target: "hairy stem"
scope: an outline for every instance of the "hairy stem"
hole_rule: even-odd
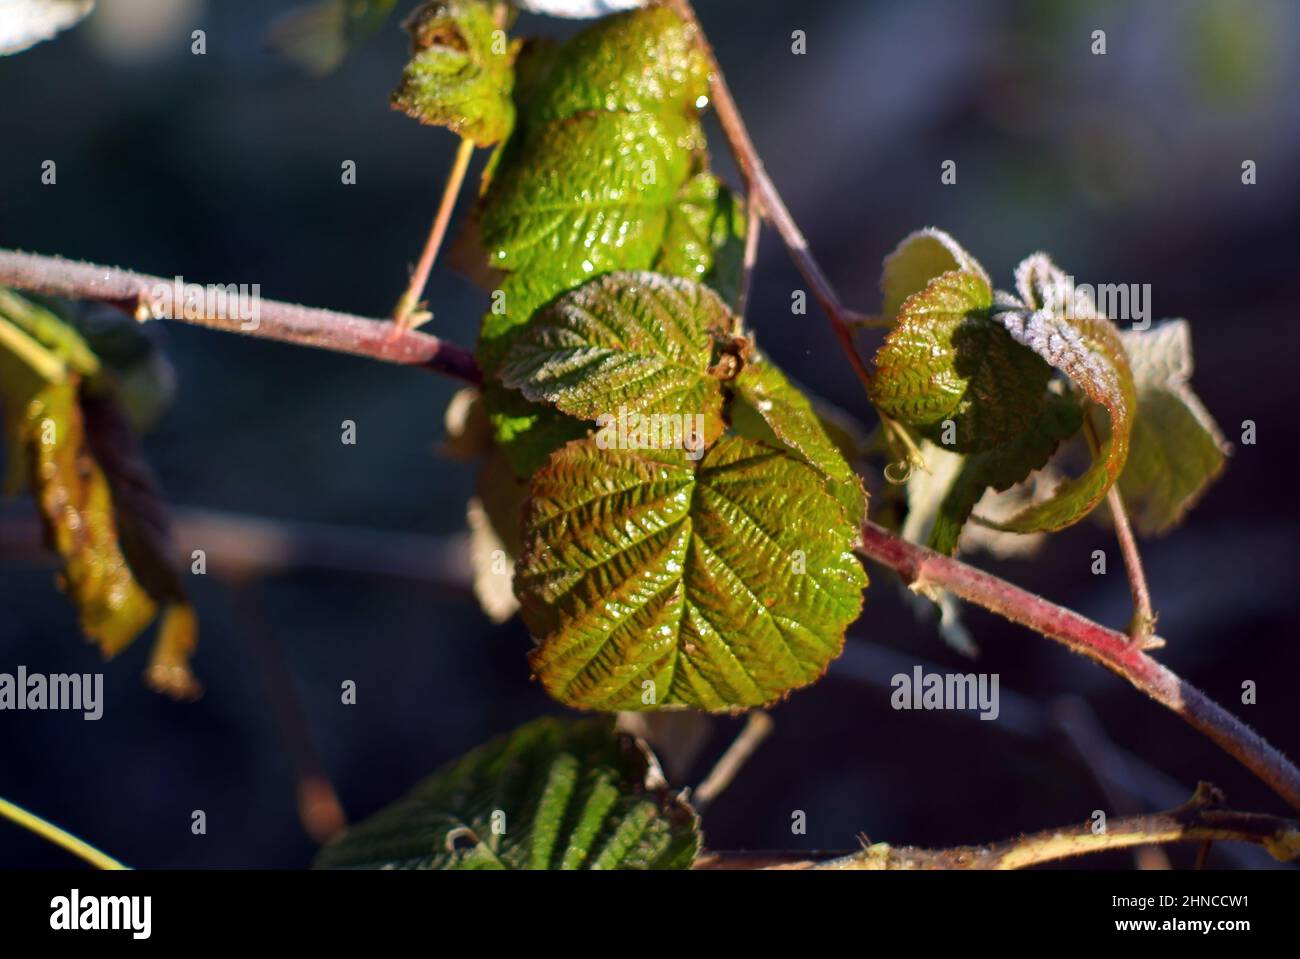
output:
[[[465,137],[461,142],[450,170],[433,224],[418,262],[412,273],[408,287],[396,306],[393,319],[399,326],[409,329],[421,324],[417,320],[416,311],[424,292],[430,274],[445,235],[475,147],[474,142]]]
[[[885,842],[870,844],[855,853],[827,858],[807,854],[738,852],[705,852],[696,860],[695,869],[860,870],[1006,870],[1017,869],[1108,850],[1186,842],[1208,843],[1217,840],[1258,844],[1281,862],[1300,860],[1300,821],[1261,814],[1240,812],[1218,808],[1223,796],[1203,782],[1190,801],[1170,811],[1108,820],[1105,832],[1095,833],[1091,822],[1053,829],[987,845],[932,849],[892,846]]]
[[[1109,820],[1103,833],[1094,832],[1091,822],[1042,832],[988,845],[931,850],[875,843],[852,855],[811,865],[815,869],[947,869],[1002,870],[1018,869],[1095,852],[1146,845],[1219,840],[1257,843],[1282,862],[1300,859],[1300,821],[1259,814],[1238,812],[1215,808],[1219,797],[1212,788],[1203,783],[1188,804],[1166,812]]]
[[[1201,731],[1258,776],[1296,809],[1300,810],[1300,772],[1286,757],[1236,717],[1149,656],[1126,635],[1103,626],[1014,585],[961,562],[909,542],[870,521],[862,526],[862,554],[899,572],[908,584],[939,587],[1056,641],[1106,667]]]
[[[50,822],[0,797],[0,815],[72,853],[97,868],[105,870],[127,870],[127,866]]]
[[[747,190],[755,196],[765,216],[781,237],[801,274],[832,324],[836,336],[865,388],[870,388],[872,376],[854,345],[850,321],[855,314],[846,309],[832,285],[813,256],[807,242],[766,171],[733,97],[717,59],[689,0],[666,0],[682,19],[695,27],[700,48],[710,67],[712,100],[717,117],[746,182]]]
[[[363,356],[394,363],[422,367],[475,384],[482,380],[472,352],[419,331],[394,329],[391,323],[332,311],[255,298],[255,317],[240,316],[232,295],[205,296],[199,304],[173,303],[174,280],[54,257],[0,250],[0,284],[47,295],[111,302],[129,309],[139,317],[157,317],[246,335]]]
[[[899,572],[909,582],[925,581],[1058,641],[1108,667],[1191,724],[1239,760],[1294,807],[1300,810],[1300,770],[1245,724],[1151,658],[1128,637],[989,574],[906,541],[872,522],[863,526],[863,554]],[[391,323],[306,307],[264,301],[258,328],[246,330],[241,320],[225,311],[181,320],[208,327],[419,366],[474,383],[482,381],[472,353],[427,334],[406,330],[394,338]],[[73,298],[150,306],[160,302],[154,286],[172,281],[55,258],[0,250],[0,284]]]

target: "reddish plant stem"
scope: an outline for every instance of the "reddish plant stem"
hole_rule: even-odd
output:
[[[1300,810],[1300,770],[1263,738],[1196,688],[1150,657],[1126,635],[1103,626],[1014,585],[961,562],[906,541],[870,521],[863,526],[862,554],[897,571],[910,585],[921,584],[941,588],[1059,642],[1106,667],[1198,729],[1253,772],[1296,809]]]
[[[1296,808],[1300,810],[1300,772],[1278,751],[1231,714],[1151,658],[1128,637],[961,562],[916,546],[870,522],[863,527],[863,554],[901,573],[908,582],[925,581],[1062,643],[1109,668],[1186,720],[1250,769]],[[256,329],[244,329],[241,319],[224,312],[179,320],[209,327],[422,367],[474,383],[482,381],[472,353],[426,334],[406,330],[394,338],[391,323],[272,301],[261,301],[261,321]],[[160,302],[152,288],[169,280],[50,257],[0,250],[0,285],[79,299],[94,299],[147,308]]]
[[[392,363],[422,367],[475,384],[482,380],[472,352],[419,331],[395,329],[391,323],[332,311],[257,298],[258,317],[255,324],[235,314],[228,301],[222,307],[211,303],[198,310],[172,309],[170,292],[176,280],[59,258],[0,249],[0,284],[47,295],[111,302],[129,309],[139,316],[153,316],[230,332],[368,357]]]
[[[781,237],[797,267],[832,324],[835,334],[864,387],[870,389],[872,376],[858,352],[853,341],[850,320],[854,314],[846,308],[812,254],[808,244],[764,167],[710,44],[689,0],[667,0],[669,4],[683,20],[695,28],[698,44],[710,67],[712,100],[716,115],[734,154],[749,191],[757,198],[763,213]]]

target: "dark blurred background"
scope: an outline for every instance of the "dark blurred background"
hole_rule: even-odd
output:
[[[1300,5],[1288,0],[1193,2],[702,2],[699,9],[768,167],[826,270],[853,307],[875,310],[880,259],[910,230],[932,224],[951,230],[1005,287],[1021,256],[1045,248],[1081,282],[1151,283],[1155,318],[1187,316],[1194,331],[1197,390],[1234,442],[1248,418],[1259,428],[1182,530],[1144,546],[1166,648],[1159,657],[1299,758],[1300,595],[1295,570],[1300,188]],[[276,719],[276,649],[327,773],[351,819],[367,816],[444,762],[538,714],[561,712],[527,676],[528,635],[518,621],[492,626],[463,588],[464,569],[411,568],[408,575],[281,570],[251,577],[190,577],[203,628],[195,666],[207,694],[196,704],[173,704],[142,686],[148,636],[107,666],[85,642],[47,567],[12,542],[0,545],[0,670],[105,671],[105,717],[95,724],[63,712],[0,715],[0,792],[138,867],[305,867],[316,849],[296,815],[292,749]],[[86,259],[199,282],[261,283],[262,295],[381,317],[391,310],[423,241],[456,140],[387,108],[407,47],[396,17],[329,78],[310,79],[263,49],[264,28],[290,1],[104,0],[90,19],[64,36],[0,62],[0,246]],[[864,614],[832,674],[773,710],[776,731],[704,818],[712,848],[849,849],[857,836],[934,846],[996,839],[1116,809],[1098,779],[1129,772],[1141,805],[1175,803],[1208,778],[1238,807],[1286,813],[1285,805],[1219,749],[1104,670],[976,609],[964,614],[983,656],[976,667],[946,648],[932,624],[917,620],[889,572],[874,568]],[[175,401],[145,445],[172,504],[265,519],[427,537],[439,557],[458,545],[476,467],[439,457],[443,410],[456,384],[418,371],[171,325],[157,331],[178,374]],[[870,424],[870,411],[822,316],[790,317],[790,291],[803,285],[773,234],[765,234],[749,315],[765,347],[797,378]],[[1129,595],[1110,531],[1089,521],[1055,537],[1034,562],[975,561],[1107,624],[1126,623]],[[1001,674],[1001,719],[890,710],[888,677],[917,662]],[[431,280],[432,332],[472,345],[486,297],[442,263]],[[68,855],[0,822],[0,866],[66,866]],[[683,783],[698,782],[741,724],[718,718]],[[1087,762],[1056,721],[1069,695],[1071,717],[1092,724]],[[518,30],[564,34],[575,25],[524,16]],[[1267,857],[1217,849],[1212,864],[1269,864]],[[734,166],[714,129],[714,162],[735,183]],[[1094,548],[1111,553],[1110,575],[1089,575]],[[40,185],[44,159],[57,160],[58,186]],[[193,28],[207,31],[207,55],[190,55]],[[1258,705],[1240,705],[1242,681],[1258,683]],[[192,810],[207,812],[207,836],[190,834]],[[356,160],[357,185],[340,184],[340,163]],[[342,420],[357,422],[357,445],[340,444]],[[956,160],[957,184],[940,185],[940,164]],[[357,705],[340,704],[342,681],[357,682]],[[792,810],[807,813],[807,835],[791,835]],[[1106,56],[1091,54],[1093,30],[1106,30]],[[793,30],[806,31],[807,55],[791,54]],[[1258,185],[1241,184],[1245,159],[1257,163]],[[28,504],[4,507],[9,530]],[[1190,864],[1195,850],[1173,850],[1174,864]],[[1131,866],[1128,853],[1098,863]]]

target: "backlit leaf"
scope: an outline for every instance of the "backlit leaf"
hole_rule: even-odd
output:
[[[788,381],[780,369],[760,354],[749,361],[731,384],[738,400],[742,401],[764,421],[778,441],[789,448],[826,478],[829,489],[843,507],[850,522],[859,526],[866,516],[866,497],[859,479],[827,432],[809,400]]]
[[[525,621],[538,643],[530,662],[548,693],[569,706],[610,711],[685,705],[715,711],[744,709],[769,703],[818,678],[842,648],[844,631],[860,612],[865,575],[851,548],[858,531],[812,468],[786,453],[746,439],[731,436],[718,443],[694,466],[681,451],[602,450],[591,440],[565,445],[533,479],[515,585]]]
[[[1216,423],[1190,387],[1192,364],[1190,328],[1185,320],[1169,320],[1146,331],[1130,331],[1120,334],[1132,367],[1137,392],[1138,412],[1134,422],[1128,459],[1119,480],[1124,501],[1138,530],[1145,535],[1159,535],[1172,529],[1222,471],[1230,447]]]
[[[951,271],[971,273],[981,278],[986,286],[993,286],[984,268],[947,233],[931,226],[914,232],[904,239],[883,261],[880,285],[883,297],[882,313],[887,316],[895,316],[907,298],[925,289],[934,278]]]
[[[686,423],[703,422],[703,435],[694,439],[709,444],[722,432],[722,388],[712,373],[717,339],[729,333],[735,318],[716,293],[697,283],[647,272],[607,274],[563,296],[537,314],[516,338],[500,376],[505,385],[519,389],[528,400],[544,401],[579,419],[594,421],[603,416],[616,418],[625,411],[644,417],[659,413],[691,418]]]
[[[562,46],[529,43],[519,61],[518,127],[490,165],[476,230],[493,268],[502,272],[500,305],[484,317],[478,351],[479,362],[492,377],[510,348],[511,334],[551,300],[604,272],[652,269],[662,255],[695,276],[703,260],[684,249],[680,224],[684,202],[693,196],[687,182],[703,173],[704,137],[697,114],[708,93],[707,67],[695,43],[694,31],[668,9],[656,7],[603,19]],[[555,447],[532,434],[540,430],[552,440],[572,431],[557,412],[537,404],[525,404],[489,387],[484,394],[497,436],[512,464],[524,474]]]
[[[529,723],[474,750],[435,773],[401,800],[347,831],[322,849],[315,863],[317,868],[467,869],[689,869],[700,847],[697,816],[682,796],[667,787],[654,757],[641,742],[615,731],[613,719],[566,720],[546,718]]]
[[[514,82],[512,63],[515,48],[507,42],[493,18],[492,5],[485,0],[434,0],[419,7],[404,25],[412,39],[412,57],[392,98],[393,106],[423,123],[444,126],[484,147],[505,139],[514,125],[515,109],[511,95]]]

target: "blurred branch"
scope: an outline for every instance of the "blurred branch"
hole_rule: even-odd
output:
[[[253,582],[246,581],[237,584],[234,590],[235,608],[245,634],[249,637],[263,674],[276,723],[291,761],[295,778],[298,816],[305,832],[318,844],[326,842],[346,826],[346,816],[337,793],[324,768],[282,650],[258,603]]]
[[[1153,659],[1125,635],[962,562],[911,543],[870,521],[863,525],[860,553],[898,572],[910,586],[938,587],[1042,634],[1108,668],[1188,722],[1245,765],[1296,809],[1300,809],[1300,770],[1258,734],[1195,687]]]
[[[438,537],[307,523],[295,523],[213,511],[182,509],[174,511],[173,529],[185,566],[190,566],[193,549],[203,549],[210,574],[235,581],[292,570],[310,570],[344,574],[387,576],[434,584],[459,594],[471,595],[467,536]],[[29,510],[4,510],[0,512],[0,562],[22,562],[44,564],[56,559],[44,546],[39,521]]]
[[[1056,702],[1053,712],[1057,725],[1066,735],[1104,794],[1107,803],[1115,813],[1121,816],[1135,815],[1143,811],[1139,788],[1129,768],[1130,757],[1109,739],[1095,713],[1081,696],[1064,696]],[[1140,869],[1170,869],[1170,863],[1165,851],[1154,845],[1142,845],[1134,849],[1135,862]]]
[[[692,793],[692,802],[696,809],[702,811],[727,788],[754,752],[773,729],[774,724],[770,716],[764,711],[750,712],[739,735],[735,738],[707,776]]]
[[[124,307],[139,318],[158,317],[224,331],[373,358],[387,362],[420,367],[476,384],[482,380],[472,352],[418,331],[395,328],[392,323],[332,311],[256,298],[257,319],[232,315],[228,296],[220,309],[211,304],[198,304],[199,310],[176,309],[170,294],[177,281],[103,266],[0,249],[0,284],[32,292],[75,299],[104,301]]]

